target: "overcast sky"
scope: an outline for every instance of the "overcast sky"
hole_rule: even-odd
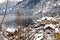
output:
[[[10,1],[14,1],[12,2],[17,1],[17,2],[20,1],[24,1],[22,0],[8,0]],[[7,0],[0,0],[0,3],[2,3],[6,1]]]
[[[12,1],[24,1],[22,0],[9,0]]]

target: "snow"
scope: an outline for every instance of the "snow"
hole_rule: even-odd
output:
[[[40,38],[36,38],[36,40],[39,40],[43,38],[44,37],[38,37]]]
[[[57,18],[60,19],[60,17]]]
[[[58,28],[55,28],[55,33],[58,33]]]
[[[35,32],[35,29],[34,29],[30,32]]]
[[[37,34],[35,35],[36,37],[41,36],[41,34]]]
[[[42,20],[37,20],[37,22],[40,22]]]
[[[47,8],[46,10],[43,10],[42,13],[46,13],[47,12]]]
[[[50,17],[42,17],[41,20],[45,20],[45,18],[48,20],[52,20],[56,21],[57,19],[58,18]]]
[[[9,8],[9,10],[12,10],[12,8]]]
[[[5,9],[2,10],[5,12]]]
[[[43,34],[37,33],[39,34],[35,34],[35,39],[38,40],[39,40],[43,38]]]
[[[60,5],[60,3],[57,4]]]
[[[20,28],[22,26],[17,26]]]
[[[47,2],[47,6],[48,5],[52,2],[48,1],[50,2]]]
[[[41,12],[41,10],[39,10],[35,12],[34,11],[34,15],[40,12]]]
[[[44,28],[48,27],[49,26],[54,29],[55,29],[55,26],[57,25],[50,24],[46,24]]]
[[[7,28],[7,30],[5,31],[12,32],[14,33],[16,29],[12,28]]]
[[[2,3],[6,1],[7,0],[0,0],[0,3]]]
[[[8,0],[14,2],[20,2],[24,0],[22,0]]]
[[[4,40],[8,40],[8,39],[4,37]]]
[[[48,35],[47,40],[53,40],[53,37],[49,36]]]
[[[47,18],[47,20],[51,20],[53,18],[51,17],[50,17],[45,17],[41,18],[41,20],[45,20],[45,18]]]

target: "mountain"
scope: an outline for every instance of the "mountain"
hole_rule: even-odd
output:
[[[8,5],[7,12],[9,15],[10,13],[13,14],[11,13],[14,12],[9,10],[13,10],[12,9],[16,4],[18,1],[16,0],[8,0],[8,4],[7,7]],[[6,8],[6,4],[7,2],[6,1],[2,3],[0,3],[0,14],[4,14],[4,12]]]
[[[47,14],[52,13],[50,14],[55,13],[56,13],[60,14],[60,0],[23,0],[21,1],[17,1],[19,2],[13,1],[15,2],[9,1],[8,8],[8,14],[14,15],[13,14],[17,11],[15,10],[19,10],[21,15],[22,14],[29,16],[27,15],[37,16],[41,16],[42,13],[44,17],[45,15],[45,14],[49,13]],[[5,7],[5,5],[2,6]],[[3,4],[5,4],[4,2]]]
[[[22,13],[29,15],[30,14],[35,16],[38,15],[36,16],[41,16],[41,12],[43,15],[44,17],[45,15],[44,14],[50,13],[53,14],[51,13],[56,13],[60,14],[60,0],[23,0],[25,1],[19,2],[17,3],[14,8],[16,8],[13,10],[18,9],[19,9],[21,14]]]
[[[26,8],[29,7],[27,8],[32,9],[36,4],[40,2],[40,0],[30,0],[26,3],[28,4],[23,5],[24,3],[21,4],[25,7],[22,8]],[[17,5],[18,5],[22,2],[18,2]],[[23,2],[24,2],[24,1],[23,0]]]
[[[15,12],[16,14],[19,10],[20,15],[23,15],[20,17],[24,18],[22,17],[28,18],[26,17],[31,17],[33,19],[38,19],[42,17],[43,16],[52,16],[52,17],[57,15],[57,13],[60,17],[60,0],[25,0],[16,2],[9,1],[8,6],[8,10],[7,15],[15,15]],[[0,4],[0,15],[3,11],[4,14],[3,10],[2,12],[1,9],[5,9],[6,5],[5,7],[5,3],[1,3],[3,4]],[[13,17],[9,18],[8,16],[9,20],[9,21],[5,24],[10,24],[11,26],[11,22],[13,24],[11,21],[13,20],[10,20],[12,18],[13,19]]]

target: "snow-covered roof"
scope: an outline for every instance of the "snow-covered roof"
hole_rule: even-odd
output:
[[[55,28],[55,33],[58,33],[58,28]]]
[[[44,28],[44,29],[48,27],[50,27],[54,29],[55,29],[55,26],[57,25],[50,24],[46,24]]]
[[[16,32],[14,31],[18,29],[12,28],[7,28],[6,31],[10,32],[14,32],[12,33]]]
[[[44,37],[38,37],[40,38],[36,38],[36,40],[40,40]]]
[[[57,20],[55,18],[51,17],[42,17],[41,20],[45,20],[45,18],[48,20],[52,20],[50,19],[55,20]]]
[[[45,20],[45,18],[48,20],[52,19],[52,17],[42,17],[41,20]]]
[[[42,20],[37,20],[37,22],[40,22]]]
[[[35,36],[36,40],[39,40],[43,38],[43,34],[35,34]],[[40,36],[40,37],[39,38],[39,36]]]

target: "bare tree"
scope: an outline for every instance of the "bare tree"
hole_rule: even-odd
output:
[[[0,26],[1,30],[3,28],[1,27],[5,18],[7,13],[8,1],[8,0],[7,1],[6,6],[5,13],[1,22]]]

